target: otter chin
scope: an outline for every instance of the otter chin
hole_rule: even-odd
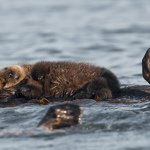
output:
[[[25,78],[28,76],[30,76],[31,72],[32,65],[13,65],[9,66],[0,70],[0,90],[8,88],[18,84],[19,83]]]

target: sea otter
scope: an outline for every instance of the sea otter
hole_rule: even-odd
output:
[[[6,102],[10,99],[14,98],[14,94],[17,98],[22,96],[28,99],[39,98],[43,97],[54,98],[73,98],[71,99],[95,98],[98,96],[102,98],[102,99],[114,97],[116,93],[118,93],[120,89],[118,80],[116,76],[110,71],[104,68],[99,67],[92,65],[84,63],[65,62],[46,62],[42,61],[32,65],[13,65],[3,69],[0,72],[0,84],[2,91],[0,91],[0,101],[6,101]]]
[[[35,98],[47,97],[50,98],[71,98],[75,99],[82,98],[95,98],[98,96],[102,98],[102,99],[109,98],[113,97],[120,89],[119,84],[119,82],[116,76],[110,71],[104,68],[103,68],[85,63],[64,62],[48,62],[42,61],[33,65],[31,72],[31,78],[28,80],[27,84],[19,88],[20,89],[16,92],[30,99]]]
[[[19,83],[24,79],[29,77],[31,74],[32,65],[26,64],[22,64],[24,65],[12,65],[5,68],[1,70],[0,71],[0,90],[5,89],[6,89],[13,86],[18,84]]]

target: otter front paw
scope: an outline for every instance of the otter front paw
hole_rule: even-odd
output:
[[[42,93],[38,88],[30,86],[24,86],[20,88],[16,93],[17,97],[18,97],[22,96],[27,98],[30,99],[35,98],[39,98],[40,97]]]

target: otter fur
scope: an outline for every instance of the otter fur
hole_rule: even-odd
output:
[[[142,69],[143,77],[149,84],[150,82],[150,48],[149,48],[144,56],[142,60]]]
[[[13,86],[18,84],[21,81],[26,78],[32,75],[31,74],[32,65],[26,64],[23,65],[12,65],[2,69],[1,71],[0,69],[0,90],[5,89],[6,89]]]
[[[62,128],[67,127],[72,127],[80,123],[82,118],[82,108],[80,106],[73,104],[60,104],[62,105],[57,105],[50,107],[50,108],[46,114],[43,118],[38,125],[38,127],[49,130],[53,130]]]
[[[64,62],[66,61],[60,62],[47,62],[43,61],[37,63],[33,65],[31,72],[31,77],[25,85],[19,88],[20,89],[16,92],[28,98],[39,98],[43,97],[52,98],[71,98],[75,99],[82,98],[95,98],[98,96],[102,98],[102,99],[114,97],[113,96],[120,91],[119,82],[116,76],[110,71],[104,68],[84,63]]]

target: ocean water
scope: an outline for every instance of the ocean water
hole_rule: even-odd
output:
[[[150,36],[150,8],[150,0],[128,0],[124,1],[120,0],[78,0],[74,1],[66,0],[56,1],[50,0],[0,0],[0,69],[9,65],[23,63],[34,63],[41,60],[56,61],[69,60],[79,62],[86,62],[105,67],[114,72],[118,77],[122,86],[143,85],[149,84],[142,78],[142,72],[141,61],[146,51],[150,46],[149,42]],[[23,105],[9,108],[0,108],[0,150],[24,150],[28,149],[37,150],[64,150],[68,149],[75,150],[150,150],[150,102],[146,101],[135,104],[118,104],[103,102],[97,102],[93,100],[87,100],[89,101],[77,103],[83,107],[83,116],[82,123],[73,128],[68,128],[55,131],[48,131],[37,128],[37,125],[50,107],[56,104],[50,104],[45,106],[35,105]],[[124,100],[130,100],[128,97]]]

